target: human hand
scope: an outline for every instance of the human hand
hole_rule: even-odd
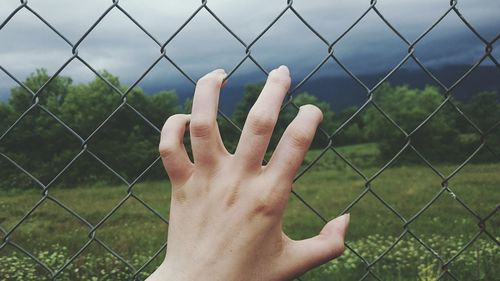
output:
[[[182,281],[186,280],[247,281],[289,280],[340,255],[344,248],[344,238],[349,222],[349,214],[344,215],[328,222],[317,236],[299,241],[292,240],[282,232],[282,219],[291,189],[293,178],[300,166],[322,119],[322,112],[313,105],[301,106],[297,115],[285,131],[268,164],[262,167],[263,159],[284,98],[290,86],[290,73],[284,65],[271,72],[259,97],[249,113],[234,155],[227,152],[222,142],[216,121],[219,93],[226,75],[223,70],[216,70],[207,74],[197,82],[191,115],[177,114],[168,118],[162,130],[159,148],[163,163],[170,179],[172,186],[167,252],[164,262],[147,280],[152,281]],[[183,144],[183,138],[187,124],[189,125],[194,164],[190,161]]]

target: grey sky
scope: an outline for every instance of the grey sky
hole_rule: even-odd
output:
[[[116,8],[108,14],[101,23],[79,46],[79,54],[97,69],[106,69],[119,76],[124,83],[132,83],[160,54],[159,47]],[[63,41],[26,10],[21,10],[0,32],[0,64],[21,80],[37,68],[44,67],[52,74],[71,56],[71,48]],[[166,48],[168,55],[194,78],[214,68],[221,67],[231,70],[245,54],[243,47],[223,29],[206,11],[202,10],[193,20]],[[290,10],[252,47],[252,55],[268,69],[284,63],[292,68],[292,75],[298,79],[313,68],[326,54],[326,47],[298,19]],[[339,58],[357,73],[364,73],[388,69],[396,64],[406,53],[406,48],[373,11],[339,43],[335,50]],[[417,46],[417,55],[430,66],[453,63],[474,63],[485,49],[453,12],[448,17]],[[286,0],[255,0],[251,1],[209,0],[207,5],[244,41],[249,44],[286,6]],[[112,1],[96,0],[77,1],[61,0],[29,0],[29,6],[39,13],[73,43],[77,41],[106,8],[110,6]],[[160,41],[164,42],[185,20],[200,5],[201,1],[120,0],[119,4]],[[309,1],[296,0],[292,6],[331,43],[370,5],[368,0]],[[413,40],[443,14],[449,6],[449,1],[424,0],[418,1],[378,0],[377,7],[387,18],[409,41]],[[500,0],[459,0],[458,6],[461,12],[487,40],[493,39],[500,31]],[[180,81],[187,82],[166,61],[160,63],[142,83],[163,82],[173,86]],[[68,75],[78,82],[84,82],[93,78],[93,74],[76,60],[63,71],[63,75]],[[19,0],[0,0],[0,23],[19,5]],[[8,89],[15,85],[0,71],[0,97],[8,95]],[[236,74],[241,75],[257,71],[256,67],[247,61]],[[338,67],[331,64],[322,69],[320,75],[334,75],[338,73]],[[494,54],[499,59],[498,40]]]

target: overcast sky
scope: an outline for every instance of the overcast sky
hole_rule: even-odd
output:
[[[124,83],[132,83],[160,55],[160,48],[117,9],[113,9],[78,47],[79,55],[98,70],[106,69],[119,77]],[[28,11],[23,8],[0,32],[0,64],[18,78],[22,80],[37,68],[46,68],[52,74],[71,56],[71,47],[45,26]],[[231,70],[245,54],[245,48],[220,26],[206,10],[202,10],[166,47],[167,54],[194,79],[212,69],[220,67]],[[281,64],[289,65],[294,79],[300,79],[327,55],[327,47],[289,10],[251,49],[254,57],[268,70]],[[406,54],[407,47],[372,11],[351,32],[336,45],[335,50],[338,57],[357,74],[384,71],[396,65]],[[472,63],[478,59],[484,51],[484,47],[452,11],[427,37],[416,46],[417,54],[426,65],[435,67],[446,64]],[[286,0],[258,0],[247,1],[225,0],[208,0],[208,7],[215,13],[248,45],[286,6]],[[29,0],[29,6],[40,14],[74,44],[110,5],[113,1],[95,0],[78,1],[60,0]],[[160,42],[165,42],[199,6],[201,1],[120,0],[120,6],[126,10]],[[295,0],[292,6],[329,42],[333,41],[369,7],[369,1],[337,0],[314,1]],[[412,41],[442,15],[449,8],[449,0],[379,0],[377,6],[380,11],[408,40]],[[500,0],[459,0],[457,6],[468,21],[489,41],[500,33]],[[159,83],[173,89],[178,83],[188,83],[168,62],[162,60],[140,84],[146,86]],[[93,79],[94,75],[78,61],[74,61],[61,74],[71,76],[76,82],[85,82]],[[0,0],[0,23],[19,5],[19,0]],[[0,98],[8,96],[8,90],[15,84],[0,70]],[[237,71],[236,76],[257,72],[258,68],[248,61]],[[342,72],[331,62],[320,71],[319,75],[337,75]],[[500,60],[500,44],[499,39],[495,45],[494,55]]]

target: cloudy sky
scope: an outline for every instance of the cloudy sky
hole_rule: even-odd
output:
[[[105,69],[118,76],[125,83],[133,83],[160,54],[160,48],[138,28],[118,9],[114,8],[90,34],[78,46],[79,55],[98,70]],[[0,31],[0,65],[22,80],[37,68],[46,68],[52,74],[71,56],[71,47],[43,24],[26,9],[22,9]],[[226,31],[206,10],[202,9],[194,18],[166,47],[166,54],[195,79],[211,69],[221,67],[231,71],[245,55],[245,48]],[[291,68],[293,78],[299,80],[327,55],[327,47],[298,18],[292,11],[288,10],[269,31],[262,36],[251,48],[254,58],[268,70],[285,63]],[[407,46],[383,22],[372,10],[357,26],[335,45],[335,52],[339,59],[357,74],[385,71],[397,64],[407,52]],[[416,53],[427,66],[434,67],[449,64],[470,64],[476,61],[484,51],[484,46],[460,20],[453,11],[427,36],[416,45]],[[232,30],[247,44],[254,40],[286,6],[286,0],[260,0],[246,1],[224,0],[209,0],[207,5]],[[79,39],[109,6],[113,1],[95,0],[78,1],[60,0],[29,0],[29,7],[40,14],[71,42],[76,43]],[[200,5],[202,1],[120,0],[119,5],[141,24],[160,42],[165,42]],[[369,1],[337,0],[314,1],[296,0],[293,4],[294,9],[329,42],[335,41],[369,6]],[[449,0],[379,0],[376,7],[409,41],[413,41],[449,8]],[[494,39],[500,33],[500,0],[458,0],[457,6],[468,21],[488,40]],[[165,60],[159,63],[139,85],[150,89],[154,84],[171,89],[188,82]],[[87,82],[95,76],[80,62],[74,61],[61,73],[72,77],[77,82]],[[19,0],[0,0],[0,24],[19,4]],[[5,98],[14,83],[0,70],[0,98]],[[244,77],[258,72],[258,68],[248,61],[235,73],[235,77]],[[333,62],[329,62],[317,75],[338,75],[342,72]],[[496,40],[494,52],[496,59],[500,59],[500,40]]]

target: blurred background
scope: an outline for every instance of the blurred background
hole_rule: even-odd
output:
[[[261,90],[268,72],[284,63],[291,69],[292,83],[269,148],[268,157],[300,105],[313,102],[323,110],[325,118],[296,179],[284,221],[285,230],[294,240],[316,235],[326,220],[350,211],[352,222],[344,256],[303,275],[302,280],[497,280],[499,257],[500,147],[500,41],[500,2],[492,0],[474,1],[260,1],[96,1],[0,1],[0,280],[120,280],[143,279],[161,262],[165,247],[170,187],[157,152],[160,129],[170,114],[189,112],[196,79],[216,68],[224,68],[230,75],[220,97],[219,125],[227,150],[234,151],[247,114]],[[189,136],[184,140],[189,151]]]

